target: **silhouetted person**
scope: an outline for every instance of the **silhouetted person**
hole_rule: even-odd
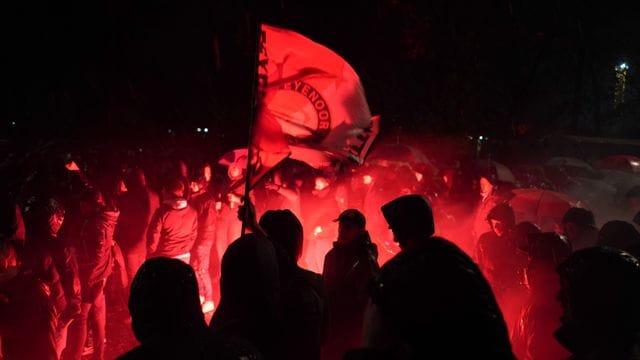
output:
[[[368,302],[368,286],[379,271],[377,260],[377,247],[372,242],[366,229],[366,219],[362,213],[354,209],[347,209],[335,220],[339,222],[338,238],[333,247],[326,255],[324,264],[323,277],[327,292],[330,326],[326,345],[323,348],[323,359],[340,359],[346,351],[360,346],[362,341],[362,330],[365,310]]]
[[[241,348],[222,342],[219,337],[211,335],[207,328],[204,316],[201,309],[198,292],[198,284],[193,269],[180,260],[160,257],[148,260],[141,266],[132,283],[129,304],[129,311],[132,318],[132,326],[134,334],[140,343],[138,347],[121,356],[121,359],[256,359],[251,347]]]
[[[303,237],[303,227],[297,217],[289,210],[269,210],[260,218],[259,226],[273,243],[278,259],[281,295],[280,300],[280,306],[284,330],[284,359],[320,359],[321,347],[326,328],[326,314],[327,316],[325,289],[320,275],[299,267],[297,263],[302,253]]]
[[[529,295],[513,333],[512,340],[514,351],[519,359],[525,360],[546,359],[566,359],[570,355],[557,341],[553,335],[555,331],[560,325],[560,318],[562,314],[562,308],[557,296],[560,289],[560,279],[555,270],[558,265],[569,257],[571,253],[571,246],[566,239],[553,232],[547,233],[532,233],[529,237],[529,262],[526,269],[526,281],[529,291]]]
[[[56,315],[54,307],[48,295],[46,286],[36,278],[22,271],[15,247],[6,237],[0,237],[0,327],[1,353],[4,360],[54,360],[58,358],[56,353],[55,334]]]
[[[68,325],[75,319],[77,319],[81,311],[81,294],[79,272],[76,253],[74,248],[60,239],[58,233],[65,218],[65,211],[61,203],[53,197],[35,196],[34,200],[29,206],[29,212],[26,213],[25,220],[28,226],[27,239],[23,249],[22,262],[25,269],[30,269],[39,279],[44,281],[49,288],[51,297],[57,312],[57,349],[59,355],[66,345]]]
[[[134,169],[125,179],[127,191],[120,197],[119,206],[121,213],[115,230],[114,237],[116,241],[122,250],[129,282],[130,284],[138,269],[146,259],[146,240],[147,230],[152,217],[155,212],[159,207],[159,198],[157,193],[147,186],[146,178],[142,169]]]
[[[481,235],[477,243],[476,254],[477,264],[490,284],[502,311],[509,328],[513,327],[520,313],[522,305],[526,297],[526,290],[521,284],[522,274],[527,262],[527,255],[519,249],[514,237],[515,221],[515,214],[511,206],[505,203],[501,203],[492,208],[487,216],[487,220],[492,230]]]
[[[200,287],[200,297],[204,312],[209,312],[214,310],[213,296],[213,288],[210,270],[210,262],[212,255],[212,249],[216,235],[216,224],[217,220],[216,199],[214,195],[209,189],[208,182],[203,171],[192,183],[191,204],[198,214],[198,224],[196,240],[191,250],[191,264],[195,271]]]
[[[257,348],[264,359],[281,359],[283,355],[282,332],[281,318],[279,314],[280,298],[280,284],[278,264],[278,260],[273,244],[263,236],[255,234],[247,234],[239,238],[229,246],[223,257],[221,267],[221,299],[210,323],[211,328],[220,332],[245,339]]]
[[[619,220],[614,220],[608,222],[601,227],[598,237],[598,246],[605,246],[619,249],[628,252],[638,258],[640,255],[640,234],[633,224]]]
[[[542,232],[539,226],[531,222],[525,221],[517,224],[514,229],[512,233],[513,241],[517,248],[525,253],[528,253],[529,247],[529,235]]]
[[[96,189],[87,189],[82,195],[80,205],[83,221],[80,231],[78,244],[76,244],[82,297],[81,312],[79,318],[71,323],[68,330],[68,338],[67,347],[63,353],[63,358],[77,360],[81,358],[87,334],[87,326],[91,324],[94,350],[93,359],[103,359],[105,344],[106,308],[104,291],[107,279],[112,272],[113,260],[112,251],[114,230],[119,214],[117,210],[107,206],[100,191]]]
[[[443,239],[433,238],[434,226],[431,208],[425,199],[417,195],[408,195],[396,199],[383,206],[382,211],[402,251],[383,266],[371,294],[372,304],[367,312],[365,336],[365,346],[371,348],[369,356],[355,353],[349,358],[358,359],[392,358],[411,359],[445,358],[460,359],[468,358],[499,359],[513,359],[506,327],[491,290],[475,263],[455,245]]]
[[[598,237],[598,228],[596,227],[595,218],[593,212],[582,208],[578,208],[574,207],[567,210],[562,220],[562,232],[567,238],[571,244],[574,250],[578,250],[590,247],[596,245]]]
[[[174,179],[167,184],[163,191],[163,200],[160,207],[153,216],[147,232],[147,258],[160,257],[166,257],[175,258],[189,264],[190,260],[190,252],[197,237],[198,215],[196,211],[188,203],[184,196],[185,192],[183,181],[180,179]]]
[[[556,337],[561,344],[573,354],[572,359],[638,359],[640,352],[640,312],[638,307],[640,303],[640,264],[637,259],[618,249],[594,247],[576,252],[558,267],[562,287],[559,295],[564,311],[561,321],[561,326],[556,333]]]

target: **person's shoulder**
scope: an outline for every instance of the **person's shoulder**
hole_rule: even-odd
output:
[[[149,354],[145,354],[144,348],[141,346],[139,346],[117,357],[117,360],[132,360],[143,359],[147,359]]]
[[[339,250],[336,247],[334,242],[334,246],[325,254],[325,259],[330,258],[331,258],[335,257]]]
[[[322,284],[323,283],[322,276],[319,274],[309,270],[301,268],[299,268],[300,274],[301,276],[314,285]]]
[[[480,235],[480,236],[478,239],[478,244],[484,244],[490,242],[495,241],[497,237],[492,231],[488,231]]]

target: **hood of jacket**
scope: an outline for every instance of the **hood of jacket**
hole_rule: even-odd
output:
[[[163,204],[170,207],[175,210],[181,210],[187,208],[188,204],[187,200],[183,198],[177,197],[176,198],[172,198],[164,200]]]

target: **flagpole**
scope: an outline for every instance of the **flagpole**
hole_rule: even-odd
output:
[[[259,64],[262,39],[262,30],[260,17],[256,13],[255,46],[253,65],[252,90],[249,120],[249,136],[247,148],[247,164],[245,178],[245,190],[243,198],[244,204],[250,204],[250,188],[253,171],[252,163],[253,159],[252,143],[253,137],[253,129],[258,107],[260,103],[260,96],[258,80]],[[244,235],[246,231],[250,213],[249,211],[245,211],[243,215],[241,235]]]

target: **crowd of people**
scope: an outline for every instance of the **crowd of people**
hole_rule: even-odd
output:
[[[355,187],[329,186],[333,178],[313,176],[311,191],[303,194],[301,177],[278,169],[245,202],[229,185],[242,177],[242,170],[229,163],[221,185],[210,165],[202,163],[189,170],[181,160],[154,176],[150,184],[142,167],[129,167],[107,182],[69,160],[30,179],[24,194],[3,194],[0,224],[0,359],[82,359],[88,341],[92,343],[94,360],[105,358],[108,292],[116,292],[128,305],[131,327],[140,345],[120,357],[124,359],[186,358],[259,359],[412,359],[436,358],[549,359],[640,359],[640,262],[640,234],[632,223],[614,219],[598,229],[593,211],[578,207],[569,208],[555,232],[545,232],[534,222],[518,222],[510,203],[497,200],[484,219],[490,231],[479,235],[471,253],[458,246],[461,240],[442,238],[436,228],[451,217],[443,216],[438,201],[416,187],[403,186],[391,201],[379,201],[380,219],[366,215]],[[392,233],[392,245],[385,243],[383,227]],[[246,234],[241,234],[241,219],[245,220]],[[334,234],[326,224],[338,225]],[[332,240],[321,242],[319,234]]]

